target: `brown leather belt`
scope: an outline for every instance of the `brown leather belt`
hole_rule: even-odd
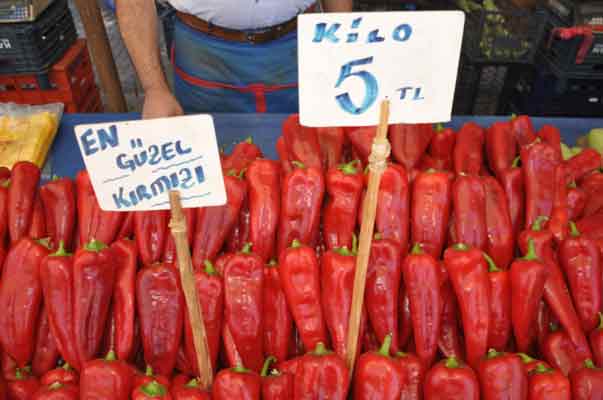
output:
[[[242,42],[254,44],[259,44],[264,43],[278,39],[295,30],[297,26],[297,16],[283,23],[262,30],[254,31],[244,31],[231,29],[218,26],[210,23],[190,14],[179,12],[175,13],[182,22],[191,28],[200,32],[214,36],[229,41]],[[317,4],[315,3],[306,9],[303,13],[310,13],[317,11]]]

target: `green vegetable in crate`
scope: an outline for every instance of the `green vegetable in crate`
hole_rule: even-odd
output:
[[[587,135],[587,146],[596,150],[603,155],[603,128],[598,128],[596,129],[592,129]]]

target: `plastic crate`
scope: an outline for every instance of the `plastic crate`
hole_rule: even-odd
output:
[[[28,22],[33,21],[48,7],[53,0],[0,0],[0,23]]]
[[[79,39],[67,52],[61,60],[53,66],[51,70],[42,75],[0,75],[0,102],[10,102],[35,105],[59,102],[65,104],[65,112],[71,113],[76,112],[94,112],[102,110],[100,94],[95,82],[93,70],[85,39]]]
[[[584,25],[603,25],[603,3],[599,0],[584,1],[564,0],[544,0],[544,6],[549,12],[560,20],[567,26]]]
[[[416,1],[399,0],[354,0],[353,5],[355,11],[408,11],[417,10]]]
[[[64,55],[77,38],[77,34],[73,19],[66,0],[57,0],[34,22],[7,24],[0,24],[0,74],[31,73],[40,73],[45,71]]]
[[[544,36],[544,29],[547,18],[545,10],[539,9],[533,11],[519,8],[509,0],[498,0],[493,7],[492,2],[481,4],[471,0],[457,0],[458,6],[465,11],[466,17],[463,44],[463,52],[471,62],[499,64],[510,63],[529,64],[533,63]],[[491,4],[487,8],[485,4]]]

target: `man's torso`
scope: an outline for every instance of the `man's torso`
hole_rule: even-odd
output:
[[[227,28],[240,30],[259,29],[276,25],[291,19],[313,4],[317,0],[169,0],[172,6],[178,10],[198,17],[215,25]]]

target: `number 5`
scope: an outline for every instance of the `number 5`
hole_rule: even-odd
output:
[[[351,114],[358,115],[364,113],[367,109],[373,105],[377,97],[378,91],[378,84],[374,75],[369,72],[364,70],[355,72],[352,72],[352,68],[358,66],[370,64],[373,62],[373,57],[354,60],[342,66],[338,80],[335,86],[337,88],[349,77],[356,76],[362,79],[365,85],[366,90],[363,102],[359,107],[355,106],[350,97],[348,91],[335,97],[341,108],[345,111]]]

